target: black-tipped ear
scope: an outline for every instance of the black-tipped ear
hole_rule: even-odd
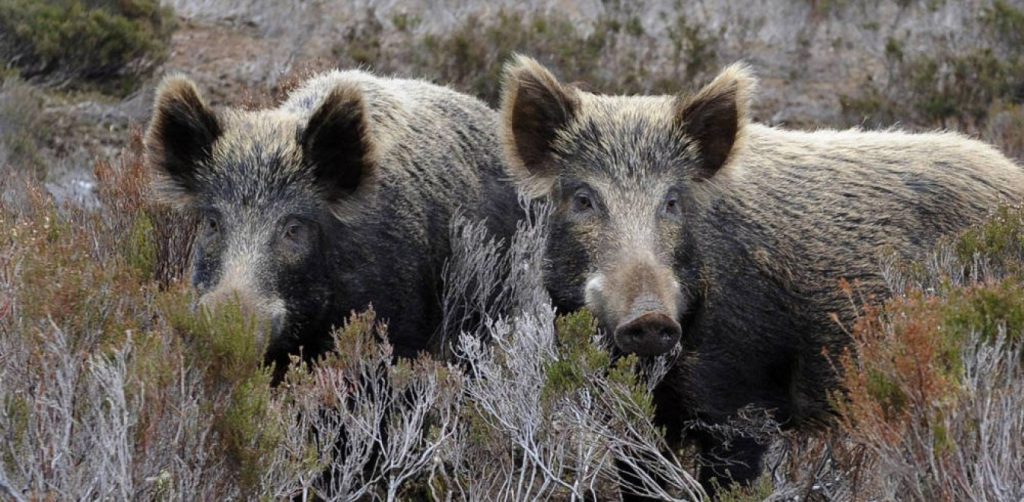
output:
[[[371,188],[371,179],[375,171],[374,151],[365,102],[362,93],[357,87],[345,87],[333,88],[310,118],[299,139],[306,161],[311,167],[318,183],[330,204],[346,204],[355,195]]]
[[[502,113],[503,140],[511,173],[528,193],[538,196],[548,191],[557,174],[557,170],[552,157],[552,147],[558,132],[571,122],[579,107],[579,100],[576,89],[561,85],[551,73],[533,59],[519,55],[506,66],[503,84]]]
[[[171,76],[164,79],[157,90],[153,115],[144,140],[148,164],[154,175],[157,192],[167,200],[180,205],[187,204],[196,189],[198,171],[203,161],[209,158],[214,143],[223,131],[215,112],[204,102],[192,81],[183,76]]]
[[[736,64],[724,70],[713,81],[691,97],[677,100],[676,124],[686,137],[696,142],[699,153],[699,163],[694,173],[695,178],[701,180],[711,178],[725,166],[743,138],[745,127],[749,120],[749,107],[750,97],[756,84],[748,69],[744,65]]]

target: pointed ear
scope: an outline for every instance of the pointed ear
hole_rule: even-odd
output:
[[[203,100],[193,82],[185,76],[167,76],[157,89],[153,115],[146,133],[144,141],[148,166],[153,174],[157,194],[168,202],[180,206],[188,204],[197,188],[197,179],[203,162],[209,159],[214,143],[222,133],[221,125],[215,113]]]
[[[694,174],[695,179],[702,180],[711,178],[728,163],[732,155],[741,145],[749,118],[750,99],[757,82],[747,67],[741,64],[734,64],[723,71],[710,83],[693,96],[677,99],[675,122],[680,131],[697,145],[699,162]]]
[[[348,206],[357,205],[360,198],[373,188],[373,180],[376,169],[375,149],[373,145],[365,100],[360,89],[354,86],[338,86],[325,97],[300,134],[299,140],[305,160],[312,170],[318,185],[336,215],[341,216]]]
[[[579,108],[578,92],[574,87],[561,85],[551,73],[533,59],[520,55],[506,65],[503,83],[502,112],[502,133],[506,155],[511,173],[526,193],[536,197],[548,193],[557,175],[552,148],[559,131],[569,125]]]

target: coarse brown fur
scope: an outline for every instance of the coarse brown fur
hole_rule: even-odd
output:
[[[603,96],[563,85],[535,61],[521,56],[507,66],[503,107],[503,138],[510,172],[527,194],[550,199],[557,207],[549,229],[547,285],[560,311],[590,307],[620,350],[645,354],[664,352],[676,334],[683,349],[666,379],[655,390],[658,422],[668,427],[669,440],[694,439],[705,457],[700,479],[749,481],[759,473],[762,446],[740,438],[727,441],[686,424],[725,424],[746,407],[766,409],[786,427],[829,420],[828,392],[836,388],[837,376],[829,356],[837,356],[850,343],[842,325],[851,323],[855,310],[839,286],[841,279],[857,283],[864,294],[886,295],[879,258],[892,252],[905,259],[920,259],[943,237],[978,222],[1002,202],[1020,202],[1024,196],[1024,172],[992,147],[955,133],[910,134],[895,130],[868,132],[858,130],[801,132],[763,126],[750,121],[750,101],[756,83],[746,66],[732,65],[696,94],[680,96]],[[654,314],[646,331],[623,331],[638,313]]]

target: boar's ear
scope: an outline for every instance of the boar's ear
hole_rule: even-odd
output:
[[[376,163],[366,104],[361,90],[354,86],[339,85],[326,96],[300,133],[299,140],[305,160],[312,170],[317,184],[335,215],[341,217],[351,209],[355,209],[362,196],[372,189]]]
[[[741,145],[747,123],[751,96],[756,83],[749,70],[743,64],[734,64],[723,71],[710,83],[693,96],[677,99],[675,122],[686,138],[694,142],[697,148],[699,161],[694,173],[694,178],[700,180],[711,178],[730,160],[731,156]]]
[[[221,124],[213,110],[204,102],[192,81],[183,76],[171,76],[164,79],[157,90],[153,115],[144,140],[147,162],[154,175],[156,193],[166,201],[179,206],[188,205],[197,187],[199,172],[203,164],[211,155],[213,145],[222,132]]]
[[[579,97],[575,88],[561,85],[551,73],[533,59],[519,55],[506,66],[503,84],[503,93],[501,109],[504,146],[511,173],[526,193],[535,197],[548,193],[557,175],[557,167],[554,161],[553,145],[559,132],[570,123],[579,107]]]

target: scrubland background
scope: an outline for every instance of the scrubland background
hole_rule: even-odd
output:
[[[194,78],[213,105],[269,106],[309,72],[332,67],[356,67],[443,83],[496,104],[502,63],[515,51],[535,56],[563,78],[598,92],[675,93],[695,89],[728,63],[745,60],[761,79],[753,113],[760,122],[795,128],[848,127],[959,130],[994,144],[1019,162],[1024,161],[1024,2],[919,0],[635,1],[558,0],[494,1],[49,0],[0,0],[0,310],[0,499],[285,497],[342,494],[391,499],[617,497],[614,459],[639,458],[658,469],[669,485],[634,487],[666,497],[694,497],[692,451],[666,452],[650,422],[648,385],[632,376],[633,360],[619,361],[613,371],[586,313],[557,321],[535,277],[543,214],[524,227],[511,256],[501,257],[467,224],[451,231],[464,244],[450,270],[450,323],[460,327],[466,306],[498,294],[518,315],[464,328],[459,369],[426,360],[388,369],[386,350],[373,341],[372,317],[360,317],[338,335],[345,352],[311,372],[295,371],[288,384],[271,390],[245,321],[229,310],[198,318],[189,310],[190,292],[179,280],[188,261],[189,219],[148,203],[138,132],[148,118],[153,89],[161,74],[180,71]],[[839,400],[838,427],[817,432],[774,434],[777,425],[753,415],[734,430],[773,442],[768,468],[760,484],[729,494],[737,500],[792,499],[1018,500],[1024,498],[1024,260],[1022,210],[1006,207],[987,225],[951,239],[921,264],[879,260],[896,297],[879,307],[849,284],[850,308],[862,311],[861,321],[849,328],[859,360],[835,355],[847,372],[848,397]],[[503,267],[522,271],[501,291],[465,290]],[[493,351],[475,344],[481,336],[493,340]],[[657,361],[640,369],[657,377]]]

